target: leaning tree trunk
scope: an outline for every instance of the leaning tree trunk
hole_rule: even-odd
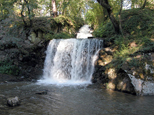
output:
[[[97,0],[100,5],[106,9],[109,17],[114,27],[116,33],[119,34],[120,34],[120,30],[119,23],[115,18],[111,7],[108,2],[108,0]]]
[[[52,0],[52,6],[53,16],[54,18],[57,17],[57,9],[56,4],[56,0]]]
[[[144,9],[146,5],[146,0],[145,0],[143,6],[142,5],[141,9]]]

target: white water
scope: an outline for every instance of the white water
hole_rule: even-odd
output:
[[[93,34],[92,36],[91,31],[89,25],[85,25],[80,28],[78,33],[77,34],[76,38],[80,38],[85,39],[89,37],[93,37]]]
[[[70,85],[87,84],[91,83],[91,79],[94,69],[94,63],[97,58],[97,56],[99,49],[103,46],[103,42],[102,40],[94,39],[54,39],[52,40],[51,40],[48,46],[46,53],[47,54],[46,57],[44,67],[43,80],[40,80],[41,83],[50,84],[59,84]]]

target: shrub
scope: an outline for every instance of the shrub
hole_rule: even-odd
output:
[[[13,65],[13,62],[12,61],[4,60],[6,61],[1,61],[0,64],[0,73],[4,74],[17,75],[19,74],[19,68],[17,66]]]
[[[103,23],[95,30],[93,34],[94,34],[95,37],[110,37],[114,35],[115,33],[113,26],[111,22],[106,22],[108,23]]]
[[[66,39],[74,37],[74,36],[68,33],[66,33],[62,32],[64,33],[59,33],[53,34],[47,33],[45,36],[46,41],[47,40],[58,39]]]

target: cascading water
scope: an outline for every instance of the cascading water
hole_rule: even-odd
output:
[[[44,66],[44,70],[43,77],[45,79],[40,81],[42,82],[54,84],[80,84],[91,83],[91,79],[94,69],[94,63],[97,58],[97,55],[100,48],[102,48],[103,41],[98,39],[54,39],[52,40],[51,40],[48,46],[46,53],[47,54],[46,57]]]

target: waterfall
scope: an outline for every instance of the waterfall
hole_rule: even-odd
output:
[[[46,57],[44,65],[43,75],[43,79],[45,79],[41,81],[53,84],[78,84],[91,83],[91,79],[94,69],[94,63],[97,58],[98,52],[101,47],[102,49],[103,42],[102,40],[96,39],[77,39],[73,38],[71,39],[55,39],[51,40],[48,46],[46,53]]]

